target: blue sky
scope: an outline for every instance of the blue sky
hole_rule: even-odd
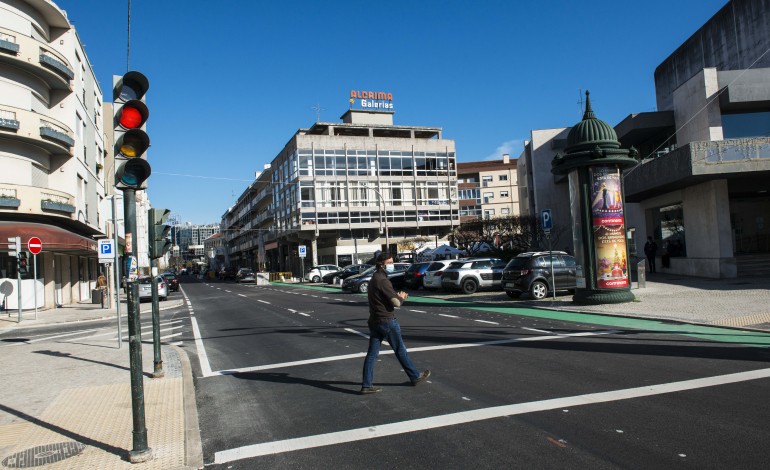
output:
[[[350,89],[392,92],[396,124],[443,127],[444,138],[455,140],[459,162],[501,158],[503,152],[517,158],[531,130],[571,126],[580,119],[580,90],[590,89],[592,105],[598,117],[614,125],[631,113],[655,110],[653,70],[725,4],[727,0],[630,0],[452,1],[410,1],[369,2],[353,1],[131,0],[130,68],[144,73],[150,79],[148,133],[151,137],[149,195],[152,206],[167,208],[184,223],[217,223],[258,172],[280,151],[298,129],[312,126],[317,117],[314,107],[321,106],[320,121],[336,123],[347,108]],[[76,27],[107,101],[111,101],[111,77],[127,71],[127,0],[55,0]]]

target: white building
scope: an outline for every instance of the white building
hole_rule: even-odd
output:
[[[105,233],[105,217],[98,211],[105,195],[105,133],[103,114],[102,92],[76,31],[69,22],[65,12],[49,1],[36,0],[0,0],[0,166],[3,170],[0,174],[0,278],[16,282],[16,259],[8,256],[7,237],[21,236],[23,244],[34,235],[43,241],[43,253],[37,257],[39,292],[38,307],[47,307],[89,300],[98,274],[96,239]],[[34,307],[32,269],[22,283],[23,307]],[[7,306],[16,304],[15,296],[9,296]]]

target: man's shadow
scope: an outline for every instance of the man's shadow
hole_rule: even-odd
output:
[[[319,388],[324,390],[346,394],[359,395],[359,391],[356,389],[344,388],[337,385],[360,387],[360,382],[344,381],[325,381],[315,380],[292,376],[287,373],[269,372],[240,372],[232,374],[235,377],[240,379],[270,382],[284,384],[293,384],[304,385]],[[412,385],[407,382],[406,384],[386,384],[395,386],[404,385]]]

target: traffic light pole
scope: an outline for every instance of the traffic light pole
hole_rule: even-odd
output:
[[[158,280],[157,281],[158,269],[158,263],[157,259],[151,259],[152,287],[152,323],[153,339],[154,367],[153,378],[162,378],[165,374],[163,370],[163,362],[161,356],[160,336],[159,311]],[[154,222],[150,221],[151,225]]]
[[[143,386],[142,353],[139,295],[139,286],[136,279],[132,279],[130,271],[132,259],[136,261],[137,253],[137,245],[134,236],[137,232],[136,227],[136,206],[135,189],[126,188],[124,192],[124,219],[126,240],[132,240],[131,247],[127,251],[127,271],[126,275],[127,295],[127,306],[129,345],[131,386],[133,425],[133,448],[129,453],[129,459],[131,463],[145,462],[152,458],[152,452],[148,445],[145,421],[145,412]]]

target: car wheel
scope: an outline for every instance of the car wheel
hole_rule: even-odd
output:
[[[311,279],[313,283],[317,283],[321,282],[321,280],[320,276],[316,276],[312,277],[312,279]]]
[[[360,285],[358,289],[360,293],[366,293],[368,290],[368,283],[365,282],[361,284]]]
[[[546,297],[548,292],[548,287],[544,282],[540,281],[534,281],[530,288],[530,294],[534,299],[538,300],[542,299]]]
[[[462,282],[461,289],[464,294],[472,294],[476,292],[478,288],[478,285],[475,280],[471,279],[467,279]]]
[[[506,293],[510,298],[515,299],[519,298],[521,294],[522,293],[518,292],[506,291]]]

